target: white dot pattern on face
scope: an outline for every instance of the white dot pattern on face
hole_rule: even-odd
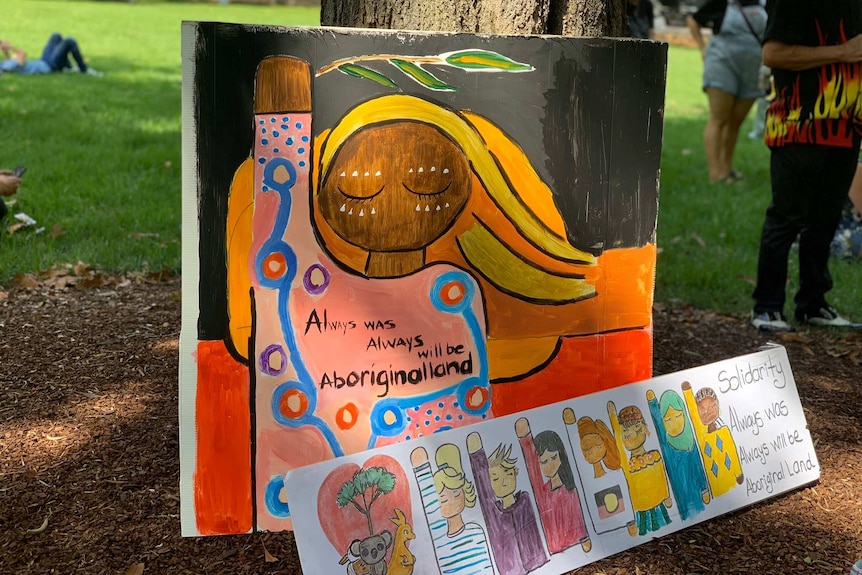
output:
[[[353,215],[353,211],[352,207],[348,212],[345,203],[340,207],[340,212],[346,212],[347,210],[348,215]],[[414,211],[419,212],[424,211],[418,203]],[[425,212],[432,212],[430,205],[426,205],[424,209]],[[429,168],[429,172],[437,172],[437,167],[433,166]],[[450,171],[447,167],[442,170],[442,174],[448,174]],[[353,171],[351,175],[353,177],[358,177],[359,173],[358,171]],[[378,177],[382,176],[381,171],[375,171],[374,176]],[[376,215],[376,208],[371,208],[370,215]],[[440,205],[436,205],[433,211],[439,211],[442,209]],[[418,167],[418,173],[424,173],[424,167]],[[367,177],[371,175],[370,172],[365,171],[363,175]],[[346,177],[346,172],[341,172],[339,177]],[[414,168],[410,168],[407,173],[414,173]],[[364,216],[364,210],[360,210],[359,216]],[[448,209],[451,205],[447,202],[444,207]]]
[[[377,171],[373,174],[376,178],[382,176],[381,171]],[[353,177],[359,177],[359,171],[355,171],[350,175]],[[436,172],[438,167],[432,166],[429,170],[429,172]],[[450,172],[448,168],[444,168],[442,171],[443,174],[447,174]],[[424,167],[418,167],[418,173],[424,173]],[[363,173],[363,176],[368,177],[372,175],[367,171]],[[346,172],[342,172],[338,175],[341,177],[345,177],[347,176]],[[414,169],[410,168],[407,172],[411,174],[414,173]]]

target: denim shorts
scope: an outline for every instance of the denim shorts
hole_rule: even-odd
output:
[[[737,44],[717,36],[709,42],[704,60],[703,83],[703,89],[713,87],[732,95],[739,99],[755,99],[766,94],[759,84],[759,72],[761,64],[761,51],[758,45],[755,50],[745,43]]]

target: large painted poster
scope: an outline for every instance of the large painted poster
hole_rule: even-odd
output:
[[[184,25],[184,275],[180,418],[184,534],[213,534],[290,529],[292,512],[284,493],[283,475],[292,469],[352,453],[393,444],[642,379],[651,375],[651,314],[666,47],[652,42],[548,37],[504,37],[355,30],[272,28],[189,22]]]
[[[759,352],[542,407],[403,443],[295,470],[286,475],[287,494],[295,514],[296,539],[304,573],[341,573],[501,575],[558,575],[628,548],[818,480],[820,468],[784,347],[775,346]]]

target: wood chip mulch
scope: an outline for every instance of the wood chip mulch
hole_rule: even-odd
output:
[[[103,276],[83,266],[18,278],[0,297],[0,574],[301,574],[293,536],[288,533],[182,539],[179,524],[178,387],[177,383],[181,279],[158,273],[119,278]],[[579,569],[577,574],[608,575],[670,574],[677,575],[735,574],[766,575],[847,573],[862,551],[862,335],[821,331],[798,332],[778,341],[787,348],[822,470],[820,483],[698,525]],[[655,315],[655,374],[666,373],[755,351],[770,339],[748,327],[744,318],[656,304]]]

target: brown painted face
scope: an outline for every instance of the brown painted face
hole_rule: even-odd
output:
[[[323,217],[341,238],[354,245],[370,251],[400,251],[421,249],[443,235],[464,208],[470,193],[470,171],[466,157],[459,147],[435,128],[422,123],[406,121],[364,129],[348,139],[337,153],[319,193],[319,208]]]

